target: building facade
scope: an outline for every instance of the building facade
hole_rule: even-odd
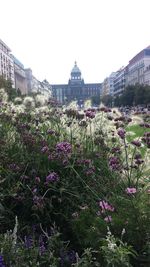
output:
[[[11,51],[9,47],[0,39],[0,75],[4,77],[7,80],[11,80],[12,84],[12,87],[15,87],[14,69],[14,64],[13,59],[10,53]]]
[[[25,69],[26,81],[27,85],[27,89],[28,93],[39,93],[49,97],[53,96],[52,95],[52,87],[48,81],[46,79],[42,81],[42,82],[38,80],[34,75],[33,77],[32,71],[29,67],[28,69]]]
[[[68,82],[68,84],[53,84],[52,87],[53,97],[59,102],[63,104],[65,104],[75,100],[77,101],[79,105],[83,104],[84,101],[92,97],[92,96],[96,96],[99,97],[102,88],[102,84],[100,83],[84,83],[84,79],[82,78],[80,69],[78,67],[76,61],[71,72],[71,76]]]
[[[146,85],[150,85],[150,65],[148,65],[145,70],[144,73],[144,84]]]
[[[116,75],[114,81],[114,89],[113,96],[120,95],[122,94],[125,89],[126,85],[127,73],[127,67],[122,67],[121,69],[116,72]]]
[[[148,46],[148,47],[139,52],[138,54],[129,61],[128,67],[127,84],[128,85],[142,84],[146,83],[147,77],[146,79],[145,75],[147,68],[150,64],[150,46]]]
[[[10,79],[12,83],[12,87],[21,92],[21,94],[40,93],[46,95],[50,97],[52,94],[52,88],[50,84],[49,84],[47,80],[45,80],[41,82],[34,76],[33,77],[32,71],[29,67],[25,69],[23,64],[13,55],[12,56],[11,51],[9,47],[1,40],[0,41],[0,75],[2,75],[6,80]]]
[[[14,65],[14,70],[15,86],[16,90],[18,90],[22,93],[20,94],[26,94],[28,93],[27,84],[26,75],[25,71],[24,66],[16,57],[12,56],[13,57]]]
[[[114,92],[114,82],[117,72],[112,72],[109,77],[105,78],[102,85],[102,96],[110,95],[113,96]]]

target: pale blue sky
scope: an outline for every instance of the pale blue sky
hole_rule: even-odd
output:
[[[35,76],[41,80],[45,78],[51,83],[67,83],[75,60],[81,70],[85,82],[101,82],[112,72],[127,64],[130,59],[141,50],[150,44],[150,0],[0,0],[0,37],[11,49],[14,55],[23,63],[25,67],[31,67]]]

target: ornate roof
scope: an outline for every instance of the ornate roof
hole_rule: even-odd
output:
[[[81,72],[77,65],[77,64],[76,60],[73,68],[71,72],[71,74],[72,74],[76,73],[81,74]]]

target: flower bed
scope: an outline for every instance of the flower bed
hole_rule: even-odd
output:
[[[149,167],[150,128],[149,114],[147,114],[147,121],[140,125],[145,131],[140,135],[136,135],[136,138],[129,139],[128,132],[132,130],[132,122],[131,118],[123,116],[116,111],[105,107],[91,108],[80,111],[76,109],[60,107],[53,100],[39,108],[39,98],[29,99],[15,103],[1,101],[0,112],[0,145],[1,149],[0,158],[0,193],[1,197],[0,208],[0,247],[1,251],[0,266],[20,266],[104,266],[139,266],[137,262],[138,257],[143,255],[148,260],[150,222],[149,221],[150,172]]]

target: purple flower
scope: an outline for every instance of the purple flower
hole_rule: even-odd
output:
[[[92,119],[95,117],[95,112],[93,112],[89,110],[88,111],[87,110],[85,114],[86,116],[87,117],[88,117]]]
[[[35,181],[38,185],[40,182],[40,177],[35,177]]]
[[[25,236],[24,241],[25,247],[29,249],[32,248],[33,244],[33,240],[31,236]]]
[[[141,145],[141,142],[137,140],[134,140],[130,143],[138,147],[142,146]]]
[[[113,212],[114,211],[114,207],[107,203],[107,202],[103,200],[99,202],[99,206],[101,207],[102,211],[103,214],[105,211],[106,210],[112,211]]]
[[[55,135],[55,131],[51,129],[50,129],[46,131],[48,132],[47,133],[50,135]]]
[[[59,179],[59,177],[57,173],[53,172],[51,172],[46,178],[46,184],[48,184],[50,182],[57,182]]]
[[[16,172],[20,170],[19,166],[14,163],[13,163],[9,165],[9,169],[13,171],[17,171]]]
[[[144,163],[144,160],[140,159],[137,159],[135,162],[135,164],[140,165]]]
[[[146,144],[149,149],[150,147],[150,132],[145,132],[143,138],[142,136],[142,141]]]
[[[43,154],[49,151],[49,150],[48,146],[44,146],[41,150],[41,151]]]
[[[34,195],[33,200],[33,202],[36,207],[37,208],[42,209],[44,205],[44,202],[42,197],[40,196]]]
[[[122,140],[123,139],[125,138],[125,133],[126,133],[124,129],[122,128],[118,130],[118,134]]]
[[[137,153],[134,158],[135,159],[137,160],[142,158],[141,154],[139,153]]]
[[[58,143],[56,146],[56,151],[59,152],[66,154],[71,153],[72,149],[72,147],[70,143],[66,142],[60,142],[62,143]]]
[[[106,216],[104,219],[104,221],[108,222],[108,223],[112,221],[112,217],[109,215],[110,216]]]
[[[95,172],[95,168],[94,167],[90,167],[90,168],[86,170],[85,174],[88,176],[93,175]]]
[[[83,165],[83,164],[88,166],[89,165],[91,164],[91,159],[79,159],[76,161],[77,165]]]
[[[26,175],[22,175],[21,177],[20,175],[21,180],[26,180],[30,179],[30,177]]]
[[[0,255],[0,267],[5,267],[7,265],[4,264],[4,260],[2,255]]]
[[[129,187],[125,190],[127,194],[134,194],[138,191],[136,190],[138,189]]]
[[[112,170],[120,170],[120,165],[119,158],[115,157],[111,157],[109,160],[109,165]]]
[[[120,147],[113,147],[111,151],[113,153],[117,153],[115,154],[120,153],[121,153],[121,151]]]
[[[76,263],[77,261],[76,252],[72,250],[68,252],[68,256],[70,264],[71,263]]]
[[[43,255],[43,254],[46,250],[45,244],[42,236],[40,236],[39,239],[39,254],[42,255]]]

